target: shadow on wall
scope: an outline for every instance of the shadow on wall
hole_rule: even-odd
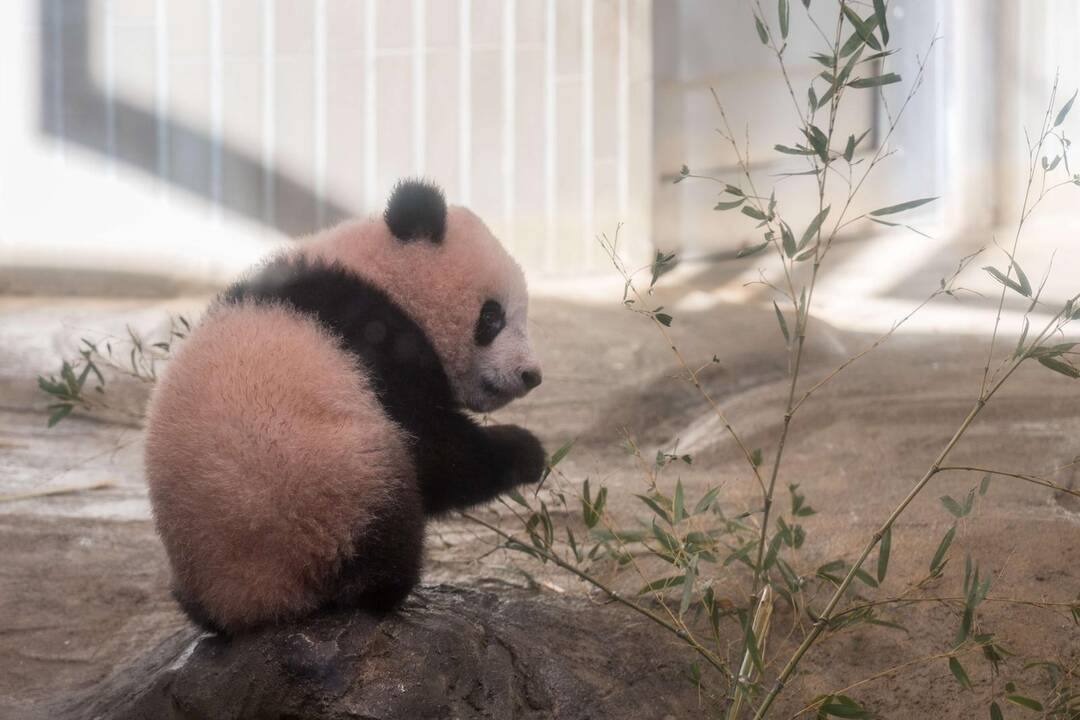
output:
[[[355,214],[347,206],[332,199],[320,198],[311,188],[280,172],[271,171],[251,156],[221,143],[206,133],[168,117],[159,118],[153,108],[141,107],[116,98],[111,101],[90,75],[90,54],[88,0],[40,0],[40,129],[46,134],[64,142],[77,144],[149,174],[202,199],[291,236],[303,235]]]

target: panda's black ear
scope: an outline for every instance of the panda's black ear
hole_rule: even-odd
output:
[[[392,234],[403,242],[426,239],[436,244],[441,243],[445,233],[447,209],[445,199],[441,189],[433,183],[417,179],[406,179],[398,182],[393,191],[384,212],[384,219]]]

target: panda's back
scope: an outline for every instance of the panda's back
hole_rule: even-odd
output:
[[[155,518],[174,569],[179,592],[194,598],[215,621],[225,625],[256,623],[284,610],[297,612],[316,607],[330,589],[322,586],[371,519],[385,513],[398,495],[416,483],[404,434],[386,415],[363,369],[315,319],[280,304],[241,302],[216,304],[180,348],[155,390],[148,417],[146,471]]]

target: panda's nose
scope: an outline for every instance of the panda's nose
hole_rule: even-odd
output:
[[[542,381],[541,371],[538,369],[526,369],[521,372],[522,381],[528,390],[530,390],[540,385]]]

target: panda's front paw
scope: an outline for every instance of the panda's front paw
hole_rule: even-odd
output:
[[[513,485],[527,484],[539,481],[546,466],[547,456],[543,446],[533,433],[516,425],[500,425],[487,428],[490,435],[502,448],[512,470]]]

